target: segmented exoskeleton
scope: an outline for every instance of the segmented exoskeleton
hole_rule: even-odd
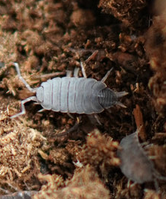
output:
[[[119,98],[127,94],[128,93],[124,91],[120,92],[116,92],[107,87],[104,81],[108,76],[111,70],[107,72],[107,73],[101,81],[98,81],[92,78],[78,77],[78,70],[76,77],[63,77],[61,78],[57,77],[42,83],[40,87],[32,89],[27,82],[23,78],[20,73],[18,64],[14,63],[19,77],[28,89],[36,94],[36,96],[29,97],[21,102],[22,108],[22,112],[19,113],[11,117],[12,118],[19,116],[25,113],[25,109],[24,104],[29,101],[33,100],[40,104],[44,109],[48,110],[52,110],[58,112],[70,113],[87,114],[99,113],[106,109],[107,109],[116,104],[125,107],[120,101],[119,103]]]
[[[147,182],[154,181],[156,190],[159,191],[159,186],[157,180],[157,179],[166,181],[166,177],[161,176],[154,167],[154,165],[152,161],[148,158],[148,156],[142,147],[139,141],[138,134],[140,129],[137,129],[137,131],[125,137],[121,140],[117,154],[121,161],[120,168],[122,172],[128,179],[133,181],[133,182],[141,184]]]

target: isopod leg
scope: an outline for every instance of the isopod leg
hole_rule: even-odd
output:
[[[88,78],[87,77],[85,70],[85,63],[87,64],[90,60],[95,59],[98,53],[98,50],[95,50],[92,54],[92,56],[91,54],[85,62],[82,61],[80,61],[81,68],[82,72],[84,78]]]
[[[19,78],[23,83],[29,91],[35,93],[36,91],[36,89],[30,87],[30,86],[21,75],[18,63],[15,62],[13,63],[15,67]]]
[[[72,115],[71,114],[67,112],[67,115],[72,119],[74,119]]]
[[[157,180],[159,180],[166,181],[166,177],[165,176],[161,176],[155,169],[154,172],[154,182],[155,188],[158,193],[160,193],[160,188]]]
[[[159,185],[157,179],[154,179],[154,185],[157,193],[160,193],[160,190]]]
[[[78,77],[79,69],[80,68],[75,68],[74,71],[74,77],[77,77],[78,79],[79,75]]]
[[[92,115],[87,115],[91,123],[96,126],[98,123],[98,125],[102,125],[100,121],[99,116],[96,114],[90,114]]]
[[[78,77],[79,69],[80,68],[75,68],[74,71],[74,77],[77,77],[78,79],[79,75]],[[66,77],[72,77],[72,71],[68,70],[67,69]]]
[[[129,189],[133,187],[138,183],[134,182],[132,182],[129,178],[128,180],[127,184],[127,188],[129,188]]]
[[[72,71],[71,70],[67,70],[66,73],[66,77],[71,77],[72,75]]]
[[[32,97],[26,98],[26,99],[21,101],[21,112],[10,117],[12,119],[22,115],[26,113],[25,106],[24,104],[30,101],[37,101],[36,97],[34,96],[30,96]]]
[[[63,137],[64,140],[68,139],[68,137],[70,134],[71,133],[79,128],[80,122],[80,118],[82,117],[78,117],[76,122],[73,127],[72,127],[66,131],[58,134],[55,136],[61,138],[59,137]]]
[[[81,61],[80,63],[82,72],[84,78],[88,78],[87,77],[85,70],[85,63]]]

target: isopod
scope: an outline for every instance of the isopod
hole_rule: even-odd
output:
[[[153,162],[149,159],[146,153],[139,142],[138,134],[139,130],[138,128],[136,132],[129,135],[122,139],[120,143],[120,147],[117,152],[117,154],[121,161],[120,168],[123,174],[130,180],[136,183],[141,184],[147,182],[154,181],[156,190],[159,190],[158,181],[155,179],[166,180],[166,177],[164,177],[160,176],[156,170],[155,170]]]
[[[40,87],[36,88],[31,88],[27,82],[23,78],[20,73],[19,67],[17,63],[14,63],[17,72],[19,77],[26,87],[32,92],[36,94],[36,96],[32,96],[21,101],[22,112],[18,113],[10,117],[13,118],[17,117],[25,113],[25,109],[24,104],[30,101],[35,101],[40,104],[44,109],[48,110],[52,110],[56,112],[71,113],[86,114],[101,113],[104,109],[108,109],[114,105],[119,105],[125,107],[122,103],[118,101],[119,98],[124,96],[129,93],[124,91],[120,92],[116,92],[107,87],[104,82],[108,76],[111,70],[105,75],[101,81],[96,81],[98,80],[92,78],[78,77],[78,70],[75,71],[75,77],[68,77],[68,76],[60,78],[61,77],[54,78],[42,83]]]
[[[34,195],[38,192],[36,191],[20,191],[18,192],[14,192],[16,193],[6,195],[4,196],[0,196],[0,199],[31,199],[33,195]]]

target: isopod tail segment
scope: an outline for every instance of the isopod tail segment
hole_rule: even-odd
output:
[[[124,96],[128,95],[128,92],[124,91],[116,92],[114,90],[114,92],[118,99]],[[116,104],[117,105],[122,107],[123,108],[127,108],[124,104],[119,101],[117,101]]]
[[[127,93],[129,92],[124,91],[116,92],[115,90],[114,93],[118,99],[123,97],[129,94]],[[106,83],[105,82],[112,71],[113,70],[113,66],[105,75],[101,80],[102,83]],[[87,76],[85,70],[85,65],[83,61],[81,61],[80,64],[83,76],[86,78],[87,78]],[[116,104],[117,105],[122,107],[123,108],[127,108],[124,104],[119,101],[117,101]]]
[[[124,91],[116,92],[115,90],[114,93],[118,99],[123,97],[129,94],[127,93],[129,92]],[[113,69],[112,67],[105,75],[102,79],[101,82],[105,83],[105,82],[112,71]],[[117,101],[116,104],[117,105],[122,107],[123,108],[127,108],[124,104],[119,101]]]

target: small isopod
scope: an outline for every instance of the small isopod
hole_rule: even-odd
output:
[[[123,174],[130,180],[136,183],[141,184],[147,182],[154,181],[156,190],[159,190],[158,181],[155,179],[166,180],[166,177],[164,177],[160,176],[156,170],[155,170],[153,162],[149,159],[146,153],[139,142],[138,135],[139,130],[138,128],[136,132],[129,135],[122,139],[120,143],[120,147],[117,152],[117,154],[121,161],[120,168]]]
[[[33,195],[34,195],[38,192],[36,191],[21,191],[17,192],[3,196],[0,196],[0,199],[31,199]]]
[[[107,109],[114,105],[119,105],[125,107],[122,103],[118,101],[120,97],[124,96],[129,93],[124,91],[120,92],[116,92],[107,87],[104,82],[107,78],[111,71],[110,69],[100,82],[92,78],[78,77],[78,70],[74,73],[76,77],[65,77],[61,78],[57,77],[42,83],[40,87],[36,88],[31,88],[27,82],[23,78],[20,73],[19,67],[17,63],[14,63],[17,72],[19,77],[26,87],[32,92],[36,94],[36,96],[32,96],[21,101],[22,112],[18,113],[10,117],[13,118],[17,117],[25,113],[25,109],[24,104],[30,101],[35,101],[40,104],[44,109],[48,110],[52,110],[56,112],[70,113],[87,114],[99,113],[106,109]]]

